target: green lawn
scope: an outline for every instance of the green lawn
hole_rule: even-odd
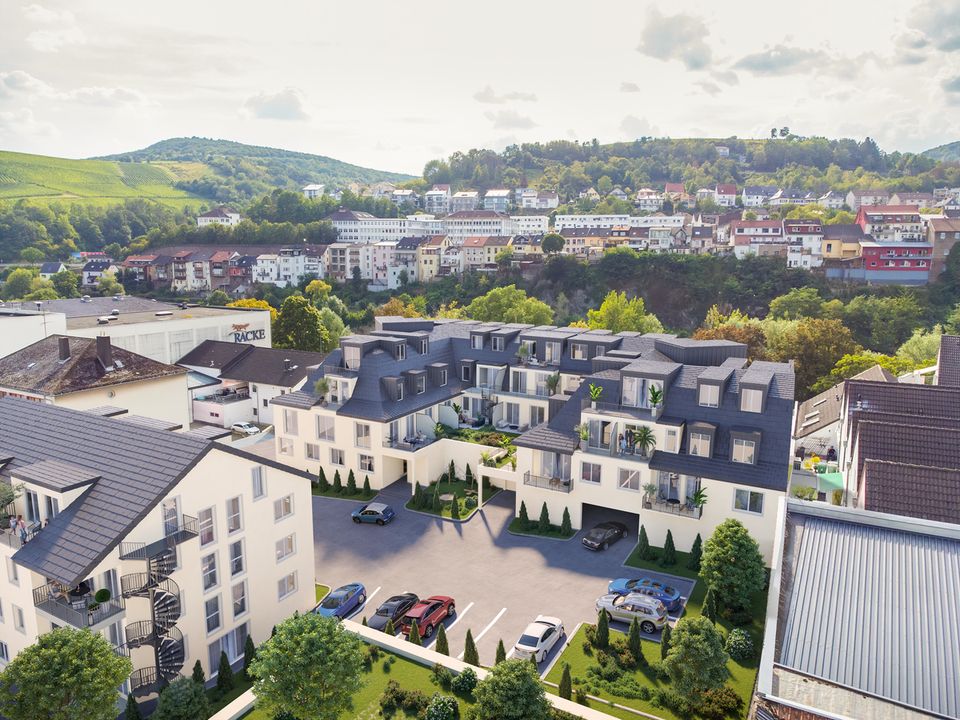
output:
[[[207,691],[207,696],[210,701],[211,717],[221,710],[234,700],[250,689],[252,683],[241,679],[239,675],[235,673],[236,687],[217,699],[215,699],[217,692],[215,687]]]
[[[567,534],[562,533],[559,526],[551,524],[549,532],[543,533],[539,532],[535,521],[532,521],[532,527],[523,527],[520,519],[515,517],[509,524],[508,529],[511,533],[539,537],[545,537],[559,539],[568,539],[576,535],[577,530],[573,529]]]
[[[369,673],[363,675],[364,685],[354,698],[354,709],[341,715],[341,720],[355,719],[360,720],[376,720],[380,718],[379,700],[389,680],[396,680],[404,690],[421,690],[429,696],[438,691],[447,694],[453,694],[448,691],[444,692],[431,681],[432,676],[431,669],[395,655],[395,660],[389,667],[389,672],[385,672],[386,657],[392,655],[388,653],[381,653],[380,658]],[[255,709],[243,717],[247,720],[273,720],[260,710]],[[462,715],[470,704],[459,698]],[[400,710],[394,717],[399,718],[408,717]]]
[[[330,591],[330,587],[325,585],[315,584],[315,598],[316,602],[320,602]]]
[[[476,480],[468,487],[465,481],[459,479],[453,482],[448,481],[437,481],[428,486],[423,487],[421,491],[427,499],[432,498],[435,493],[440,495],[453,494],[458,504],[460,520],[465,520],[477,511],[477,507],[467,508],[467,496],[478,500]],[[407,509],[426,513],[446,518],[452,518],[451,512],[452,502],[443,502],[439,513],[428,504],[423,507],[415,507],[413,497],[404,505]],[[486,502],[500,491],[498,487],[488,486],[483,489],[483,501]]]

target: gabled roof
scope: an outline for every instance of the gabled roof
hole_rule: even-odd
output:
[[[233,210],[226,206],[220,206],[200,215],[201,218],[227,218],[232,214],[238,214]]]
[[[114,265],[113,260],[101,259],[96,259],[94,260],[90,260],[85,263],[82,269],[83,272],[102,272]]]
[[[295,387],[327,356],[323,353],[259,347],[254,345],[212,340],[205,340],[193,350],[178,360],[179,365],[220,369],[220,378],[287,387]]]
[[[937,385],[941,387],[960,388],[960,336],[942,335],[938,356]]]
[[[62,262],[44,262],[40,267],[40,274],[54,274],[61,271],[65,267]]]
[[[867,510],[907,516],[960,525],[960,468],[944,468],[878,460],[867,460],[864,464],[859,483],[861,506]]]
[[[798,407],[794,437],[799,438],[805,437],[827,426],[840,421],[845,383],[844,381],[831,388],[801,403]],[[889,383],[897,383],[896,377],[877,364],[849,378],[853,380],[865,380]]]
[[[325,218],[325,220],[333,222],[340,221],[354,221],[372,219],[375,217],[368,212],[349,210],[345,208],[340,208]]]

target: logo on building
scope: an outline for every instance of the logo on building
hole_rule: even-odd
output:
[[[233,336],[234,342],[238,343],[251,342],[257,340],[265,340],[265,329],[249,329],[250,325],[248,322],[247,324],[232,324],[232,330],[227,334]]]

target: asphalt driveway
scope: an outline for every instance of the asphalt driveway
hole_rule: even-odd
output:
[[[389,526],[357,525],[350,521],[350,511],[360,503],[320,497],[313,498],[317,582],[335,587],[355,580],[366,584],[368,603],[353,619],[371,615],[379,604],[393,594],[410,591],[422,597],[447,594],[456,600],[457,615],[446,622],[451,655],[462,654],[467,629],[471,629],[483,664],[493,664],[497,642],[502,639],[508,652],[527,624],[540,614],[559,617],[570,635],[578,623],[595,621],[595,599],[605,593],[609,580],[638,573],[621,565],[634,546],[636,515],[628,538],[599,553],[588,551],[580,543],[581,532],[568,542],[512,535],[505,530],[513,516],[514,493],[502,491],[466,523],[453,523],[405,510],[402,505],[410,497],[407,484],[397,483],[383,490],[376,500],[390,503],[399,515]],[[629,520],[625,513],[594,511],[589,520]],[[666,576],[674,586],[684,579]],[[545,670],[560,646],[541,667]],[[688,587],[679,588],[688,597]]]

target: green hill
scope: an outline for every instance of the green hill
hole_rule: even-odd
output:
[[[189,192],[175,186],[178,178],[163,166],[134,163],[123,163],[95,160],[76,160],[0,151],[0,201],[27,199],[43,202],[84,203],[103,205],[138,198],[149,199],[180,208],[186,205],[200,205],[204,200]]]
[[[947,162],[955,162],[960,161],[960,141],[956,141],[926,150],[922,154],[937,160]]]
[[[243,202],[279,188],[297,189],[308,183],[322,183],[333,188],[342,187],[352,182],[369,183],[382,181],[397,182],[410,180],[412,176],[361,167],[327,157],[266,147],[253,146],[231,141],[193,137],[164,140],[141,150],[104,157],[99,160],[130,162],[146,162],[163,168],[176,177],[175,186],[204,198],[221,202]]]

